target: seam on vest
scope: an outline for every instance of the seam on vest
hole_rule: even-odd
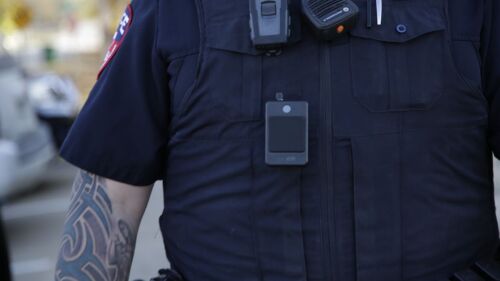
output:
[[[196,76],[195,74],[196,80],[193,86],[196,86],[198,82],[202,64],[203,62],[204,50],[206,38],[205,21],[206,23],[204,12],[203,4],[201,0],[195,0],[196,7],[198,16],[199,40],[199,55],[196,68]]]
[[[171,78],[176,78],[171,80],[172,82],[171,91],[175,93],[177,88],[177,83],[179,80],[180,75],[182,72],[184,68],[185,64],[185,60],[184,59],[180,60],[180,65],[177,71],[178,75],[177,75]]]
[[[398,180],[399,196],[399,208],[400,240],[400,263],[399,268],[400,272],[400,280],[404,280],[404,270],[405,266],[404,259],[404,241],[405,231],[403,221],[404,220],[403,213],[403,208],[402,203],[404,195],[403,192],[403,169],[404,169],[402,160],[403,156],[403,143],[404,121],[406,113],[401,111],[399,114],[399,122],[398,145],[398,158],[399,176]]]
[[[256,178],[255,169],[254,156],[255,150],[254,145],[255,147],[255,140],[249,141],[250,145],[250,153],[251,175],[251,210],[250,214],[251,222],[251,228],[253,249],[253,253],[256,265],[258,272],[258,280],[263,281],[264,277],[262,267],[260,256],[260,243],[258,230],[258,226],[256,220],[256,212],[257,212],[255,203],[256,195],[254,194],[255,190],[255,176]]]
[[[486,123],[484,124],[478,124],[467,126],[441,126],[421,128],[406,129],[402,132],[394,130],[389,132],[377,133],[362,134],[342,135],[336,135],[337,138],[341,137],[344,138],[366,138],[375,136],[394,135],[399,134],[416,133],[428,131],[433,131],[440,132],[443,130],[470,130],[475,129],[482,128],[486,129],[487,125]],[[482,119],[483,121],[487,121],[489,119]]]
[[[452,35],[451,38],[452,41],[462,41],[478,43],[481,41],[480,38],[476,37],[469,36],[463,35]]]
[[[482,58],[481,64],[481,69],[483,74],[482,80],[483,88],[486,89],[486,79],[484,73],[487,73],[486,67],[488,66],[487,60],[490,54],[489,53],[491,48],[490,44],[494,41],[492,40],[494,27],[493,26],[493,2],[494,0],[488,1],[487,6],[485,3],[485,9],[483,17],[482,32],[482,36],[486,37],[487,41],[483,39],[485,38],[481,38],[481,43],[480,50]],[[490,94],[485,91],[485,95],[487,96]],[[484,31],[489,31],[486,35]],[[490,98],[492,97],[487,97]]]
[[[199,53],[199,48],[191,48],[193,49],[185,50],[181,52],[172,53],[172,54],[168,56],[167,60],[169,63],[178,59],[180,59],[184,58],[188,56],[195,55]]]
[[[159,30],[159,26],[158,22],[160,17],[160,5],[159,1],[161,0],[156,0],[156,9],[154,23],[155,21],[154,40],[154,51],[156,55],[160,58],[163,64],[166,70],[167,62],[164,58],[158,46]]]
[[[450,14],[449,1],[443,0],[443,6],[445,14],[446,24],[446,28],[445,32],[446,36],[446,48],[445,52],[449,53],[451,66],[450,67],[453,73],[461,84],[469,91],[478,97],[482,99],[483,103],[488,104],[486,96],[483,89],[477,88],[472,85],[467,78],[463,75],[461,70],[457,67],[457,61],[453,53],[453,46],[452,44],[454,40],[452,35],[453,31],[452,31]]]
[[[195,78],[191,86],[187,90],[179,104],[179,108],[177,116],[177,120],[182,118],[184,115],[188,104],[191,99],[193,93],[197,88],[199,82],[199,78],[201,71],[203,63],[204,52],[206,36],[205,34],[206,32],[204,27],[205,25],[205,19],[203,11],[203,5],[201,0],[194,0],[197,12],[198,19],[199,37],[198,57],[195,68]]]

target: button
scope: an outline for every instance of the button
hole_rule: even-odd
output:
[[[274,1],[265,1],[261,3],[261,12],[262,16],[275,16],[277,13],[277,9],[276,2]]]
[[[396,30],[397,32],[402,34],[407,32],[407,26],[403,24],[399,24],[396,26]]]
[[[283,110],[284,113],[287,114],[291,113],[292,109],[290,105],[285,105],[282,110]]]

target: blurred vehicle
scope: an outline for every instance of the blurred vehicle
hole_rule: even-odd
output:
[[[28,90],[28,94],[33,105],[40,119],[48,124],[51,129],[53,138],[57,146],[60,147],[66,136],[79,110],[79,93],[74,83],[70,78],[61,76],[54,74],[45,74],[30,78]]]
[[[4,198],[32,187],[38,183],[46,169],[49,162],[56,154],[50,130],[40,122],[27,94],[28,83],[21,69],[15,61],[0,46],[0,198]]]

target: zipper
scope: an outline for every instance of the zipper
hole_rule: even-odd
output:
[[[328,43],[322,43],[320,46],[320,61],[319,65],[320,89],[320,111],[322,124],[320,132],[320,152],[322,171],[322,192],[321,201],[322,205],[321,212],[321,225],[323,246],[324,250],[323,255],[324,263],[323,263],[325,275],[328,281],[333,281],[334,273],[332,269],[332,263],[333,259],[332,250],[334,246],[334,242],[331,238],[334,233],[331,228],[333,223],[332,208],[330,200],[332,195],[333,172],[332,145],[333,138],[332,123],[333,123],[332,100],[331,64],[330,47]]]

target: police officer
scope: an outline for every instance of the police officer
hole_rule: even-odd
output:
[[[360,12],[355,24],[346,35],[327,42],[318,36],[302,17],[300,1],[290,1],[291,35],[278,53],[257,49],[250,35],[249,0],[134,0],[124,13],[94,89],[62,148],[61,155],[82,170],[75,183],[56,272],[56,280],[127,280],[138,226],[154,182],[163,179],[165,207],[160,220],[166,251],[173,270],[186,281],[417,281],[452,280],[489,280],[476,262],[493,257],[498,241],[493,182],[492,153],[500,157],[500,2],[495,0],[384,0],[382,18],[379,26],[373,0],[355,0]],[[269,128],[297,131],[299,137],[307,127],[307,163],[296,165],[269,165],[267,136]],[[285,123],[268,124],[268,102],[299,103],[308,105],[307,126]],[[305,145],[290,137],[290,151]],[[288,152],[276,147],[271,143],[271,152]],[[264,14],[276,12],[271,5]]]

